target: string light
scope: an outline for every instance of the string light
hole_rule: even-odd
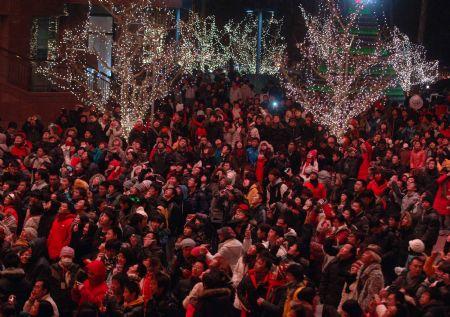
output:
[[[58,55],[56,60],[38,66],[38,71],[45,76],[54,84],[61,88],[71,92],[86,104],[94,106],[101,111],[105,111],[108,103],[120,105],[122,110],[122,123],[126,136],[131,131],[137,119],[144,119],[149,113],[153,120],[155,101],[168,95],[174,84],[183,73],[188,59],[184,56],[192,56],[193,53],[184,51],[192,46],[188,45],[178,46],[177,42],[170,35],[174,30],[176,25],[172,13],[167,9],[157,5],[157,0],[138,0],[119,5],[117,1],[109,0],[96,0],[113,17],[115,34],[112,43],[112,55],[115,61],[111,64],[103,58],[101,53],[96,50],[95,45],[89,45],[89,38],[105,42],[111,39],[101,28],[95,25],[88,19],[77,28],[65,30],[58,48]]]
[[[226,52],[228,60],[233,60],[241,72],[249,74],[256,74],[256,54],[258,22],[258,18],[253,16],[249,16],[239,22],[231,20],[225,25],[224,29],[227,39]],[[279,66],[275,58],[285,53],[286,45],[283,37],[281,34],[282,21],[273,16],[263,24],[261,41],[262,51],[260,72],[262,74],[277,75],[279,72]]]
[[[387,68],[389,57],[383,48],[384,44],[379,31],[373,42],[363,42],[357,37],[358,25],[358,19],[364,7],[364,4],[356,4],[356,9],[350,14],[346,18],[342,17],[338,7],[334,0],[327,0],[320,7],[319,16],[312,16],[301,7],[302,13],[306,24],[307,32],[304,42],[297,45],[302,58],[301,62],[291,68],[287,64],[286,60],[278,59],[281,70],[284,85],[288,94],[303,105],[306,111],[312,113],[320,124],[327,128],[330,133],[337,136],[342,136],[349,127],[349,121],[365,111],[375,102],[384,96],[384,91],[395,84],[393,78]]]
[[[427,61],[424,47],[418,44],[415,44],[411,42],[408,36],[402,33],[396,28],[393,31],[390,47],[391,55],[390,64],[396,73],[398,83],[406,93],[409,93],[412,87],[416,85],[422,85],[434,82],[438,77],[439,73],[438,72],[439,65],[438,61]]]
[[[226,52],[227,48],[224,44],[223,37],[223,31],[218,29],[214,16],[209,16],[205,18],[202,18],[197,14],[191,11],[187,22],[181,22],[180,27],[181,40],[180,45],[186,54],[188,54],[183,57],[191,61],[184,63],[187,65],[186,70],[187,72],[191,73],[195,70],[206,71],[213,71],[219,69],[226,69],[229,58]]]

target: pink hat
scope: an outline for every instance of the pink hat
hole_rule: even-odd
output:
[[[75,254],[75,252],[73,248],[66,246],[62,248],[60,252],[60,257],[67,257],[74,258]]]

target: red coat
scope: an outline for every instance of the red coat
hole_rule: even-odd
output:
[[[424,150],[420,150],[416,152],[414,149],[412,152],[411,150],[410,163],[410,168],[413,169],[417,169],[421,168],[425,166],[426,158],[427,156],[425,151]]]
[[[373,181],[370,181],[367,187],[367,189],[372,191],[376,197],[381,197],[384,193],[387,187],[387,183],[385,180],[382,184],[378,184],[375,180],[371,180]]]
[[[359,169],[358,175],[358,179],[363,180],[367,180],[369,173],[369,169],[372,156],[372,147],[369,142],[365,142],[366,150],[366,151],[362,153],[362,162]]]
[[[70,213],[59,213],[56,217],[53,222],[48,236],[47,243],[48,253],[51,260],[56,260],[59,258],[61,249],[65,246],[69,245],[71,237],[71,226],[73,221],[76,216]]]
[[[318,183],[318,186],[316,187],[315,188],[311,182],[307,182],[303,185],[307,188],[310,189],[315,199],[325,199],[326,197],[326,190],[325,186],[321,183]]]
[[[93,277],[86,280],[83,284],[83,286],[80,291],[80,298],[78,304],[80,305],[86,302],[92,303],[98,306],[98,307],[102,306],[108,287],[105,281],[106,275],[106,269],[104,263],[96,259],[87,265],[87,270],[92,273],[93,273]]]
[[[11,215],[14,217],[17,223],[19,222],[19,220],[17,212],[13,206],[7,205],[9,206],[4,206],[4,210],[3,211],[6,216]]]
[[[438,188],[433,205],[433,208],[441,215],[447,216],[450,215],[450,205],[449,203],[450,199],[447,199],[448,196],[450,196],[450,179],[446,174],[440,176],[437,180],[438,186]],[[445,188],[445,193],[444,191]]]
[[[28,147],[24,146],[19,146],[13,145],[10,149],[10,154],[20,159],[24,159],[30,152],[30,150]]]
[[[264,168],[267,161],[268,160],[264,157],[260,158],[259,156],[256,162],[256,166],[255,170],[256,178],[258,182],[262,183],[263,179],[264,179]]]

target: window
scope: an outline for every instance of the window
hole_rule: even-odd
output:
[[[113,18],[110,16],[98,16],[92,15],[88,18],[92,28],[98,31],[90,33],[88,47],[89,45],[89,50],[94,51],[98,60],[96,69],[90,68],[86,70],[89,75],[89,85],[91,89],[101,91],[103,99],[108,100],[110,93],[110,83],[112,59],[113,29]]]
[[[112,62],[112,54],[113,32],[113,20],[111,16],[90,16],[89,19],[90,22],[93,27],[103,33],[103,35],[93,34],[89,35],[89,49],[95,51],[99,58],[107,65],[103,65],[102,63],[98,62],[98,68],[99,72],[111,77],[110,67]]]
[[[57,43],[57,38],[59,23],[58,17],[52,17],[37,17],[33,19],[32,30],[31,43],[30,54],[32,59],[39,61],[43,61],[52,60],[56,57]]]

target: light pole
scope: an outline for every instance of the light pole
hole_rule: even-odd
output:
[[[176,8],[176,33],[175,38],[176,36],[176,41],[178,42],[180,38],[180,26],[181,12],[181,8]]]
[[[257,45],[256,64],[256,73],[257,75],[260,74],[261,62],[262,39],[262,34],[263,18],[263,14],[262,10],[259,10],[258,13],[258,21],[257,40]]]
[[[257,13],[257,19],[258,17],[257,26],[257,45],[256,49],[255,72],[257,75],[260,74],[261,67],[262,51],[262,42],[263,16],[264,12],[268,12],[272,14],[274,13],[274,12],[270,10],[265,10],[260,8],[255,10],[249,9],[245,11],[249,14]]]

